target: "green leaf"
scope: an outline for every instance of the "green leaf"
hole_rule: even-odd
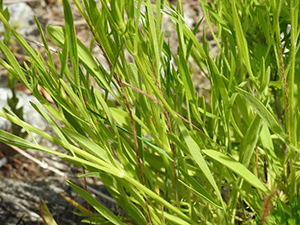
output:
[[[4,131],[0,129],[0,142],[1,142],[22,148],[33,149],[39,150],[56,155],[61,156],[59,157],[65,156],[65,154],[55,151],[37,144],[34,144],[24,139],[14,135],[8,132]]]
[[[119,225],[123,225],[125,224],[121,221],[120,221],[118,217],[116,216],[109,210],[97,201],[93,196],[83,189],[73,184],[69,181],[67,181],[71,187],[85,199],[92,207],[98,211],[101,215],[114,224]]]
[[[200,54],[203,58],[206,58],[207,55],[206,54],[196,37],[187,25],[181,20],[177,18],[177,17],[181,17],[177,15],[179,14],[171,8],[169,7],[165,7],[169,12],[165,11],[163,9],[162,13],[163,13],[169,17],[176,22],[177,22],[178,26],[182,27],[182,28],[184,31],[186,36],[190,38],[192,40]],[[173,12],[171,13],[173,14],[169,13],[170,12]],[[176,15],[176,17],[175,16],[173,15]]]
[[[64,126],[63,130],[66,134],[76,142],[84,149],[92,154],[93,154],[101,158],[108,163],[111,162],[111,158],[108,154],[106,150],[102,148],[94,142],[92,141],[88,138],[69,128],[65,127]]]
[[[166,151],[161,148],[160,148],[149,140],[148,138],[144,137],[140,138],[139,136],[138,139],[140,139],[146,144],[150,147],[157,151],[161,154],[168,158],[169,160],[173,162],[173,159],[168,155]]]
[[[169,221],[171,222],[167,224],[172,224],[176,225],[174,224],[183,225],[191,225],[191,223],[189,222],[187,222],[183,220],[180,218],[179,218],[175,215],[173,215],[167,212],[163,211],[158,211],[157,213],[161,214],[164,217]]]
[[[157,74],[159,71],[159,67],[160,55],[159,51],[160,51],[159,47],[161,46],[157,43],[159,42],[158,38],[159,34],[156,33],[154,17],[151,8],[151,4],[150,0],[147,0],[146,5],[147,8],[146,13],[146,17],[148,24],[149,22],[148,29],[151,48],[153,51],[153,61],[155,65],[155,73]]]
[[[42,40],[43,44],[47,54],[48,59],[51,65],[54,67],[54,64],[52,55],[49,48],[48,44],[46,40],[46,38],[44,34],[44,32],[41,25],[36,17],[35,16],[35,21],[38,27]]]
[[[4,24],[6,29],[9,29],[11,32],[15,37],[18,42],[25,50],[33,60],[38,66],[38,69],[44,73],[46,73],[46,67],[45,67],[43,62],[42,57],[38,57],[41,56],[35,53],[35,52],[20,34],[16,32],[13,28],[4,17],[1,12],[0,14],[0,18]],[[24,76],[22,76],[20,80],[22,80],[23,83],[25,79],[26,81],[26,77]],[[11,64],[15,69],[15,66],[21,67],[17,64]],[[19,70],[18,68],[17,71],[20,76]],[[26,86],[28,87],[27,84]]]
[[[182,80],[184,85],[184,89],[186,92],[187,101],[188,100],[195,100],[195,92],[193,83],[190,72],[187,65],[187,62],[184,57],[183,54],[179,54],[177,58],[179,65],[178,63],[178,67],[180,74],[180,76]]]
[[[259,135],[261,128],[262,122],[261,118],[257,115],[256,115],[252,122],[250,126],[247,130],[246,134],[241,144],[240,154],[241,154],[240,162],[245,166],[248,167],[249,164],[254,151],[258,141]]]
[[[234,159],[224,154],[214,150],[202,150],[203,153],[222,164],[240,176],[246,181],[253,186],[263,191],[264,192],[268,192],[268,188],[252,173],[244,166],[240,163]]]
[[[190,184],[190,185],[187,184],[183,181],[179,179],[180,184],[181,183],[189,189],[191,190],[197,195],[201,198],[210,203],[218,207],[218,208],[222,208],[222,206],[216,202],[212,196],[201,186],[198,182],[187,173],[184,171],[182,170],[180,171],[184,177]]]
[[[75,84],[78,88],[80,84],[79,75],[79,62],[77,48],[77,39],[75,31],[74,20],[73,21],[72,11],[69,3],[68,0],[63,0],[63,7],[64,11],[65,23],[66,34],[67,39],[64,40],[68,42],[67,44],[70,46],[69,52],[70,54],[69,56],[71,60],[73,72],[75,83]]]
[[[78,40],[77,39],[78,51],[78,56],[81,62],[88,71],[95,77],[100,80],[101,84],[108,90],[110,94],[112,94],[115,99],[118,99],[116,95],[113,91],[110,86],[106,80],[94,58],[86,47]],[[47,26],[46,31],[47,29],[47,34],[52,42],[57,46],[61,48],[63,48],[64,40],[64,32],[63,28],[59,27]]]
[[[242,56],[241,59],[243,59],[251,79],[254,79],[253,73],[251,67],[249,55],[249,51],[248,46],[243,30],[237,11],[235,1],[231,1],[232,10],[232,14],[233,18],[234,26],[236,34],[236,38],[239,51],[239,52]]]
[[[29,85],[27,80],[23,73],[22,69],[18,62],[12,53],[6,45],[0,40],[0,49],[4,56],[7,60],[11,66],[14,71],[13,72],[13,73],[23,84],[28,85]]]
[[[261,118],[274,133],[283,141],[295,150],[298,151],[300,150],[298,149],[297,149],[293,146],[291,144],[282,128],[274,117],[260,101],[251,94],[239,88],[237,88],[237,89],[240,94],[256,111]]]
[[[221,194],[214,178],[207,164],[202,155],[199,147],[192,137],[190,135],[188,132],[188,130],[183,126],[182,121],[181,122],[178,118],[177,121],[183,137],[193,159],[197,164],[202,171],[205,176],[211,185],[214,189],[219,199],[222,203],[223,205],[223,201],[221,195]]]
[[[67,85],[63,79],[60,79],[60,83],[64,88],[65,92],[69,95],[68,98],[73,101],[76,106],[76,107],[79,111],[82,117],[84,118],[90,123],[92,122],[90,118],[89,113],[87,111],[86,106],[82,100],[83,99],[80,99],[72,89]],[[70,113],[71,114],[75,112]]]

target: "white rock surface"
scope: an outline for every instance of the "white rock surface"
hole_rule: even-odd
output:
[[[34,13],[30,7],[25,3],[23,2],[19,2],[21,3],[18,3],[6,5],[3,7],[5,8],[7,7],[10,14],[10,18],[9,23],[13,26],[17,26],[17,31],[23,36],[27,36],[33,31],[33,27],[37,27],[32,25],[34,22]],[[2,22],[0,24],[0,33],[4,33],[4,26]]]
[[[35,111],[35,109],[31,106],[30,102],[37,103],[38,103],[37,99],[33,96],[30,96],[22,92],[18,92],[17,95],[19,99],[18,105],[17,106],[18,108],[22,106],[23,106],[24,118],[25,121],[30,124],[42,130],[44,130],[49,126],[39,113]],[[4,106],[9,108],[7,104],[7,97],[12,95],[11,90],[8,88],[4,87],[0,87],[0,110],[3,110]],[[5,119],[1,117],[0,118],[0,129],[5,130],[9,130],[11,126],[10,122]]]

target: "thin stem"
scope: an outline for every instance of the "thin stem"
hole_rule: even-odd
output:
[[[194,124],[175,111],[173,109],[173,113],[184,121],[189,124],[197,130],[203,135],[220,148],[223,149],[225,148],[223,147],[217,143],[211,138],[207,135],[199,128]],[[164,106],[163,103],[153,97],[141,90],[129,84],[124,81],[122,81],[123,84],[128,87],[140,93],[154,101],[162,106]]]
[[[281,110],[278,98],[277,91],[272,85],[271,88],[273,93],[275,108],[277,116],[278,119],[282,127],[283,129],[284,127],[283,119],[281,114]],[[273,79],[272,80],[272,81],[276,81],[278,72],[276,70],[276,72]]]
[[[258,161],[259,163],[258,150],[258,146],[256,143],[256,163],[257,177],[259,180],[259,168]]]
[[[142,182],[142,183],[145,187],[145,182],[141,164],[140,155],[137,137],[136,130],[132,113],[129,102],[126,96],[126,93],[121,80],[116,73],[115,71],[113,74],[113,77],[116,81],[121,90],[122,96],[125,102],[127,110],[128,110],[134,138],[134,141],[137,159],[139,169]],[[107,55],[101,44],[96,40],[96,41],[97,44],[100,48],[109,66],[111,70],[113,68],[112,64]],[[150,225],[152,225],[152,222],[149,207],[148,201],[144,195],[144,199],[148,216]]]
[[[87,201],[87,207],[89,219],[90,225],[92,224],[91,219],[90,205]],[[84,179],[84,187],[85,191],[89,191],[87,189],[87,181],[85,176],[83,177]],[[83,173],[84,175],[85,173],[85,169],[82,165]]]
[[[289,108],[289,102],[288,91],[286,78],[285,73],[283,58],[282,53],[282,48],[283,47],[279,46],[279,57],[280,63],[281,75],[283,79],[283,83],[285,99],[286,105],[285,110],[286,108],[287,122],[287,137],[289,138],[290,119]]]
[[[295,74],[296,54],[296,48],[298,40],[298,17],[299,1],[292,0],[290,1],[291,13],[291,43],[291,47],[290,58],[291,68],[289,72],[288,87],[288,95],[290,104],[290,108],[289,115],[290,119],[294,119],[294,111],[295,113],[294,106],[294,88],[295,82],[294,84],[295,78]],[[291,123],[290,125],[289,123],[289,128],[290,140],[292,144],[296,145],[296,140],[295,123]]]
[[[176,157],[175,146],[173,142],[174,141],[171,141],[171,145],[173,157],[173,168],[174,176],[175,190],[175,194],[176,200],[178,203],[178,190],[177,185],[178,185],[176,169]],[[163,106],[164,113],[166,120],[167,124],[170,134],[173,134],[172,127],[171,128],[170,118],[168,114],[168,112],[165,106]],[[160,84],[158,80],[157,75],[156,75],[153,63],[151,62],[152,69],[154,74],[156,83],[160,93],[163,97],[163,95]]]
[[[269,214],[271,205],[271,201],[274,196],[276,193],[276,191],[274,191],[274,192],[270,194],[267,198],[263,207],[263,212],[261,217],[261,221],[260,221],[259,225],[264,225],[266,221]]]

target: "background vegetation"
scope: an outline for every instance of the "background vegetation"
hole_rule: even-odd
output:
[[[182,2],[178,0],[176,9],[164,0],[157,0],[154,5],[149,1],[117,0],[101,0],[101,7],[91,0],[73,0],[90,28],[93,40],[89,48],[85,47],[76,37],[72,14],[68,0],[63,0],[65,19],[65,28],[47,26],[47,35],[59,49],[56,53],[50,51],[42,29],[37,21],[48,57],[47,62],[9,25],[4,15],[0,13],[0,19],[28,53],[27,62],[21,67],[5,43],[0,42],[0,48],[6,60],[0,58],[0,64],[28,88],[42,105],[31,104],[51,125],[58,136],[53,136],[22,121],[12,111],[0,112],[1,116],[24,128],[29,135],[33,132],[64,147],[67,153],[60,153],[39,145],[34,138],[32,142],[0,130],[0,140],[5,143],[49,152],[86,170],[82,177],[91,176],[101,180],[118,203],[126,212],[128,216],[116,216],[92,197],[87,191],[69,182],[71,186],[88,201],[97,213],[93,213],[82,207],[77,206],[84,221],[99,224],[267,224],[300,224],[299,178],[299,145],[300,141],[299,104],[299,16],[299,2],[294,0],[288,1],[264,1],[218,0],[212,3],[200,0],[205,17],[219,49],[218,57],[213,58],[204,34],[200,44],[195,35],[202,19],[192,31],[184,24]],[[199,96],[195,91],[191,74],[194,70],[196,65],[210,81],[209,99]],[[172,54],[162,29],[163,17],[171,17],[178,36],[177,55]],[[92,56],[91,49],[96,44],[102,51],[108,68]],[[53,106],[38,92],[38,85],[44,88],[54,100]],[[59,69],[55,67],[52,54],[58,54],[61,64]],[[50,213],[43,212],[44,217],[51,224]],[[130,63],[125,56],[128,52],[132,58]],[[213,25],[217,27],[217,32],[213,33]]]

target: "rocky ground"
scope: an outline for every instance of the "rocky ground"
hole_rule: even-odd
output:
[[[83,180],[79,179],[75,176],[83,171],[80,170],[52,155],[32,150],[23,150],[0,145],[0,224],[43,224],[39,213],[39,204],[40,198],[44,199],[58,224],[80,224],[80,219],[74,215],[74,208],[60,196],[61,192],[82,204],[86,204],[76,194],[64,181],[70,180],[78,185],[83,186]],[[10,11],[12,24],[17,25],[17,31],[29,40],[33,47],[38,49],[44,55],[43,47],[39,46],[36,42],[41,42],[39,33],[34,22],[34,15],[38,19],[44,29],[48,24],[62,26],[64,25],[62,3],[56,0],[47,0],[43,1],[39,0],[4,0],[5,6],[8,6]],[[17,87],[19,91],[20,105],[24,106],[24,120],[41,129],[51,132],[50,128],[41,117],[30,106],[29,101],[37,101],[26,90],[21,84]],[[104,204],[118,213],[118,208],[113,199],[110,198],[107,192],[100,182],[89,178],[88,183],[88,189],[92,193]],[[185,14],[187,23],[192,29],[203,15],[199,9],[200,4],[199,1],[183,1]],[[81,18],[79,13],[74,5],[72,5],[77,34],[78,38],[84,43],[88,44],[91,38],[85,25],[85,21]],[[7,81],[6,72],[0,66],[0,108],[7,106],[6,99],[11,93],[7,86]],[[203,77],[196,75],[194,78],[195,85],[200,95],[202,89],[209,88],[209,83]],[[21,63],[25,58],[25,54],[13,41],[12,46],[17,58]],[[6,130],[10,130],[10,123],[0,117],[0,129]],[[37,140],[46,146],[59,151],[63,151],[62,149],[42,139]],[[176,34],[173,34],[170,41],[174,48],[174,52],[176,52]],[[166,20],[164,28],[171,33],[174,32],[171,28],[170,21]],[[211,47],[213,52],[215,46],[211,35],[207,35],[208,40],[211,40]],[[94,52],[96,57],[101,58],[100,52],[95,48]],[[2,38],[3,28],[0,22],[0,38]],[[197,35],[200,41],[202,37],[201,28]],[[18,152],[18,154],[7,154],[7,152]]]

